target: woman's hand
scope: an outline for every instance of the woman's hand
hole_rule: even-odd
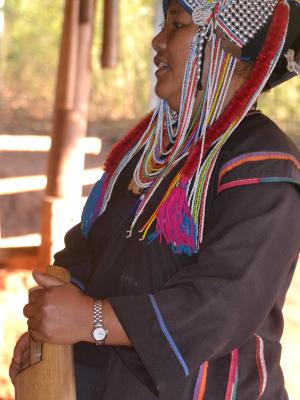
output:
[[[14,383],[15,377],[26,368],[29,366],[29,336],[28,332],[26,332],[20,337],[15,346],[13,357],[10,366],[9,371],[9,375],[12,382],[13,383]]]
[[[34,340],[42,342],[61,344],[72,344],[81,341],[87,341],[92,342],[91,332],[93,327],[93,299],[85,295],[76,287],[70,283],[66,283],[50,275],[34,271],[33,276],[35,280],[41,287],[41,288],[30,293],[29,302],[23,309],[24,314],[28,319],[28,325],[30,334]]]

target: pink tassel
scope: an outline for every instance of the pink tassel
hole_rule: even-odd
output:
[[[187,201],[185,187],[186,186],[181,184],[175,187],[164,202],[160,206],[157,213],[156,228],[156,234],[160,241],[164,238],[167,244],[171,244],[176,248],[182,251],[185,249],[189,253],[195,251],[195,243],[194,239],[195,235],[195,227],[191,213]]]

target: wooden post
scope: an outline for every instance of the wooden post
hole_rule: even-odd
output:
[[[62,246],[62,239],[66,231],[74,221],[79,212],[82,189],[82,176],[84,165],[84,150],[79,144],[81,140],[86,134],[90,79],[90,59],[94,16],[95,12],[95,0],[66,0],[65,7],[63,31],[60,52],[60,58],[53,118],[52,144],[49,155],[46,194],[42,203],[41,226],[42,242],[40,250],[39,264],[40,268],[51,263],[53,254]]]
[[[103,68],[114,68],[117,66],[119,59],[119,0],[105,0],[104,5],[103,37],[102,53],[101,60],[101,64]]]

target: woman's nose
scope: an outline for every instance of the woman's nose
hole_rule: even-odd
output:
[[[154,37],[152,41],[152,45],[153,49],[157,52],[166,48],[166,37],[165,28],[163,27],[161,31]]]

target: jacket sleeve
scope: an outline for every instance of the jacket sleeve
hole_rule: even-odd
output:
[[[87,239],[85,239],[81,232],[81,225],[77,224],[66,233],[65,238],[65,248],[54,255],[54,264],[65,268],[69,270],[71,275],[71,282],[77,286],[83,291],[92,271],[92,253]]]
[[[257,331],[272,308],[282,284],[288,274],[291,265],[299,252],[300,199],[298,186],[287,182],[279,182],[266,185],[233,186],[228,190],[221,191],[214,201],[206,225],[205,238],[196,264],[183,268],[170,279],[160,291],[143,295],[108,298],[144,366],[158,391],[167,385],[171,385],[174,380],[189,376],[202,362],[227,354],[245,342]]]

